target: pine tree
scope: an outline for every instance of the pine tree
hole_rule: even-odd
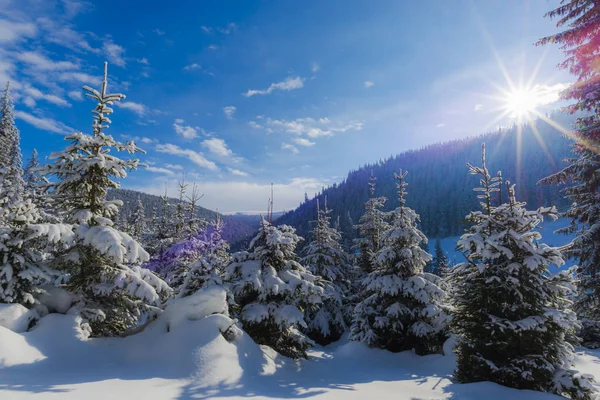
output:
[[[187,190],[187,185],[184,180],[178,182],[178,187],[179,197],[174,217],[175,236],[178,240],[183,238],[187,236],[186,221],[186,213],[185,194]]]
[[[5,202],[0,207],[0,303],[18,303],[29,306],[35,303],[34,296],[42,285],[55,282],[54,281],[60,274],[51,268],[48,262],[49,252],[56,250],[59,243],[66,245],[72,241],[73,233],[71,225],[43,223],[41,216],[36,206],[30,199]]]
[[[178,292],[178,297],[183,297],[191,295],[204,287],[215,284],[222,284],[221,276],[230,260],[229,249],[229,245],[222,237],[224,224],[219,214],[217,214],[215,221],[211,222],[203,235],[203,239],[206,244],[204,252],[198,260],[192,262],[180,288]]]
[[[55,177],[49,185],[57,202],[64,211],[66,221],[75,227],[75,244],[56,258],[55,264],[65,275],[67,289],[79,297],[78,311],[89,323],[95,335],[116,335],[134,326],[142,313],[149,313],[151,318],[161,301],[161,295],[167,295],[170,290],[164,282],[149,271],[135,265],[148,260],[148,253],[129,235],[114,228],[113,221],[122,202],[105,200],[108,188],[118,188],[120,184],[113,179],[125,178],[128,170],[136,169],[139,160],[122,160],[113,155],[117,151],[126,151],[131,154],[141,150],[132,142],[121,144],[103,132],[111,122],[108,117],[113,111],[110,105],[126,97],[121,94],[107,94],[107,63],[105,63],[103,84],[100,91],[84,86],[87,97],[98,102],[94,111],[93,136],[80,132],[69,135],[65,138],[71,143],[64,151],[51,154],[54,163],[45,167],[44,172]]]
[[[32,153],[31,157],[28,161],[26,166],[24,170],[24,177],[25,189],[29,196],[31,196],[34,200],[34,202],[39,203],[42,199],[44,193],[42,187],[47,183],[43,177],[40,173],[41,166],[40,166],[38,157],[38,153],[35,148]]]
[[[393,219],[390,226],[381,236],[382,245],[380,250],[372,256],[372,262],[375,268],[365,279],[366,296],[364,300],[356,306],[351,333],[351,340],[361,341],[372,347],[384,348],[391,351],[415,350],[418,355],[439,352],[446,337],[446,326],[447,316],[444,303],[446,295],[439,286],[441,278],[422,271],[431,256],[421,248],[420,244],[428,240],[417,227],[419,216],[411,209],[405,206],[406,185],[405,178],[408,173],[400,171],[399,175],[395,174],[400,205],[392,214]]]
[[[550,392],[576,399],[590,399],[593,388],[590,377],[572,371],[573,348],[567,339],[576,323],[575,315],[569,308],[569,289],[562,276],[558,279],[550,277],[548,265],[560,265],[564,262],[558,249],[547,246],[540,241],[541,235],[535,229],[544,217],[557,219],[556,208],[541,208],[535,211],[526,211],[524,203],[516,202],[514,188],[507,183],[509,202],[495,206],[492,194],[502,187],[501,177],[491,178],[485,163],[485,146],[483,146],[481,167],[468,166],[470,174],[480,175],[480,187],[476,188],[483,210],[470,213],[466,219],[474,225],[459,240],[458,247],[469,260],[454,267],[449,277],[452,289],[453,314],[452,319],[453,329],[459,336],[455,377],[460,382],[492,381],[510,387]]]
[[[350,286],[347,275],[349,268],[349,263],[347,257],[340,244],[341,238],[339,231],[331,226],[330,215],[331,210],[327,209],[326,201],[324,209],[320,209],[318,200],[317,203],[317,221],[312,233],[312,241],[305,249],[306,256],[301,260],[308,268],[311,273],[324,279],[321,283],[324,287],[323,305],[316,310],[311,310],[304,316],[308,326],[307,333],[309,337],[319,344],[325,345],[339,339],[346,329],[344,302]]]
[[[133,236],[137,239],[141,239],[147,228],[146,223],[145,209],[140,196],[138,196],[137,204],[132,216],[131,224]]]
[[[435,245],[435,253],[432,262],[433,267],[430,272],[441,277],[445,277],[447,275],[449,268],[449,261],[441,246],[441,242],[438,238]]]
[[[188,203],[187,211],[188,215],[187,224],[187,231],[189,235],[197,234],[201,231],[205,229],[207,225],[206,221],[198,217],[197,212],[198,202],[204,195],[199,193],[198,188],[196,184],[193,184],[191,196],[187,196],[187,205]]]
[[[244,251],[236,253],[232,256],[232,262],[226,269],[226,279],[230,281],[235,303],[232,307],[242,323],[244,330],[259,344],[270,346],[281,354],[293,358],[307,358],[306,352],[310,345],[310,341],[298,328],[308,328],[303,317],[306,311],[319,305],[322,300],[323,288],[317,285],[318,279],[296,261],[295,247],[301,238],[296,235],[294,229],[286,225],[275,227],[263,219],[257,236],[251,241],[248,252]]]
[[[384,206],[387,199],[384,197],[375,197],[375,183],[376,179],[371,171],[369,186],[370,199],[365,203],[365,212],[359,221],[359,223],[356,227],[359,231],[361,237],[356,239],[354,248],[359,251],[357,262],[359,266],[365,273],[373,272],[372,255],[380,250],[380,239],[382,232],[386,230],[388,226],[386,221],[387,217],[385,213],[381,210]]]
[[[541,183],[560,184],[566,183],[570,185],[564,190],[567,198],[572,201],[570,208],[562,215],[572,220],[572,224],[558,232],[576,235],[566,253],[578,260],[579,293],[575,308],[583,324],[582,336],[586,345],[594,347],[600,346],[600,93],[598,89],[600,74],[597,66],[600,61],[598,50],[600,31],[596,28],[600,22],[600,8],[595,0],[563,0],[560,7],[547,13],[546,17],[557,18],[557,27],[568,27],[563,32],[541,39],[537,44],[559,43],[567,58],[560,66],[564,69],[568,69],[577,79],[570,87],[561,93],[561,99],[575,102],[566,108],[571,114],[583,112],[587,115],[576,119],[575,130],[566,135],[574,140],[573,147],[574,156],[566,160],[569,165],[561,171],[542,180]]]
[[[15,124],[14,117],[14,106],[12,102],[10,86],[8,82],[0,101],[0,135],[2,150],[0,163],[2,185],[4,195],[15,201],[22,199],[24,192],[24,188],[22,158],[20,144],[20,133]]]

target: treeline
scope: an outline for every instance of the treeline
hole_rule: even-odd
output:
[[[383,210],[389,211],[397,207],[393,174],[400,169],[411,170],[406,182],[412,187],[406,198],[421,216],[421,229],[430,237],[443,237],[460,235],[466,227],[465,215],[478,204],[472,195],[473,177],[464,174],[463,168],[466,162],[477,159],[481,141],[486,141],[488,148],[488,163],[490,170],[502,168],[506,178],[516,183],[517,197],[533,207],[552,204],[563,210],[567,203],[560,193],[561,186],[536,185],[538,181],[562,168],[563,159],[570,156],[570,142],[559,129],[538,118],[532,125],[514,126],[483,135],[431,145],[418,150],[408,151],[372,164],[367,164],[349,173],[347,178],[338,184],[333,184],[303,203],[296,209],[285,214],[277,220],[277,224],[288,224],[295,227],[300,235],[306,235],[311,231],[310,221],[314,221],[317,199],[322,203],[326,196],[334,222],[339,221],[339,227],[343,235],[344,246],[349,249],[357,233],[354,226],[364,211],[363,203],[369,198],[368,182],[372,173],[377,180],[376,195],[388,198]],[[575,118],[567,114],[556,113],[550,116],[553,122],[569,130]]]

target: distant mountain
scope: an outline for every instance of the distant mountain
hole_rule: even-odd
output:
[[[224,238],[229,242],[234,250],[242,248],[245,243],[258,229],[260,221],[260,215],[256,215],[235,214],[233,215],[220,215],[225,223]],[[107,197],[109,200],[118,199],[123,201],[123,206],[120,212],[127,217],[131,215],[137,206],[138,197],[141,198],[145,211],[146,217],[149,221],[155,208],[157,216],[161,217],[162,205],[162,201],[160,196],[153,195],[137,191],[125,189],[116,189],[108,192]],[[197,207],[197,216],[209,220],[215,220],[217,212],[202,207]],[[174,198],[169,198],[169,203],[172,207],[172,210],[179,200]]]
[[[461,234],[466,226],[464,217],[471,211],[479,208],[473,188],[478,185],[478,178],[468,174],[465,164],[469,162],[480,166],[482,141],[486,143],[488,168],[493,175],[501,169],[505,179],[517,184],[516,191],[519,200],[528,202],[530,208],[553,204],[562,209],[567,205],[557,186],[536,186],[538,180],[564,167],[563,159],[569,156],[571,141],[563,136],[559,130],[542,120],[535,120],[532,126],[514,126],[483,135],[431,145],[418,150],[408,151],[373,164],[368,164],[350,172],[345,180],[325,189],[315,197],[279,218],[276,224],[289,224],[296,228],[299,235],[309,240],[312,221],[316,220],[316,198],[323,204],[325,196],[335,222],[339,217],[339,226],[343,234],[345,247],[349,248],[356,233],[353,226],[364,212],[364,203],[368,198],[368,183],[371,171],[377,179],[376,196],[387,196],[386,210],[391,210],[398,206],[394,177],[394,173],[402,169],[409,172],[406,180],[408,184],[407,204],[421,215],[421,229],[430,237],[447,237]],[[574,117],[558,113],[549,117],[561,126],[570,128]]]

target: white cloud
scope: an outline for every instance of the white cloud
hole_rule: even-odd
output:
[[[84,35],[73,30],[71,26],[62,21],[58,21],[52,18],[41,17],[36,19],[36,23],[44,32],[44,40],[48,41],[79,52],[88,51],[97,54],[101,54],[101,50],[93,47],[89,44]]]
[[[178,119],[175,119],[175,123],[180,124],[186,123],[185,122],[185,120],[180,118],[176,118]]]
[[[123,58],[125,51],[123,47],[116,44],[111,41],[108,41],[103,44],[103,50],[109,61],[119,66],[123,67],[127,64],[124,58]]]
[[[69,61],[62,61],[56,62],[49,59],[43,55],[37,52],[29,51],[24,52],[18,52],[15,57],[20,61],[24,63],[28,64],[39,70],[46,71],[61,71],[75,69],[79,66]]]
[[[372,81],[371,81],[366,81],[364,82],[364,86],[365,88],[369,88],[375,85],[374,84]]]
[[[233,175],[245,177],[250,175],[249,174],[243,171],[236,169],[228,168],[229,172]]]
[[[281,147],[284,150],[288,150],[295,154],[299,153],[299,150],[294,145],[287,143],[283,143]]]
[[[174,174],[176,173],[168,169],[160,167],[157,167],[147,166],[145,169],[151,172],[159,173],[168,175],[172,176],[176,175]]]
[[[223,108],[223,111],[227,119],[233,119],[234,114],[236,111],[236,107],[234,106],[227,106]]]
[[[165,35],[165,31],[163,31],[157,28],[158,29],[154,29],[153,32],[159,36],[161,36]]]
[[[213,29],[209,27],[205,26],[201,26],[201,28],[205,33],[209,34],[213,32]]]
[[[353,122],[333,124],[328,118],[321,118],[318,120],[311,118],[298,118],[292,121],[282,120],[276,120],[268,118],[265,124],[273,131],[279,131],[301,135],[306,135],[312,138],[324,136],[331,136],[336,133],[340,133],[352,130],[362,130],[363,126],[362,122],[353,121]]]
[[[201,66],[199,64],[195,63],[188,65],[183,68],[184,70],[188,71],[201,68]]]
[[[61,134],[71,134],[74,130],[60,122],[54,120],[49,118],[40,118],[22,111],[15,111],[15,117],[24,121],[41,130],[53,132]]]
[[[148,111],[146,106],[140,103],[133,102],[127,101],[123,101],[125,102],[117,102],[114,104],[121,108],[129,110],[135,113],[140,117],[147,113],[147,111]]]
[[[234,153],[227,147],[227,145],[223,139],[215,138],[205,140],[200,144],[212,153],[219,156],[226,157],[230,156]]]
[[[83,96],[82,91],[78,90],[69,91],[67,95],[72,99],[77,101],[81,101],[83,100]]]
[[[140,141],[143,143],[149,144],[155,142],[156,140],[146,137],[142,137],[141,139],[140,137]]]
[[[30,108],[34,108],[36,105],[36,100],[31,97],[28,96],[23,99],[23,103]]]
[[[218,46],[213,44],[212,44],[208,46],[207,49],[213,51],[217,50],[218,48]]]
[[[294,138],[293,141],[297,144],[301,146],[307,147],[314,146],[315,144],[315,142],[311,142],[310,140],[303,138]]]
[[[147,58],[141,58],[143,59],[138,59],[137,61],[142,64],[147,65],[149,65],[149,62]]]
[[[27,86],[24,90],[24,93],[28,95],[31,98],[37,100],[43,100],[62,107],[71,107],[71,104],[65,100],[55,95],[42,93],[40,90],[31,86]],[[31,100],[29,105],[31,104]]]
[[[320,65],[318,63],[314,62],[311,65],[311,71],[314,73],[318,72],[320,69]]]
[[[217,165],[213,162],[206,159],[202,153],[199,153],[189,149],[183,149],[178,146],[171,144],[158,144],[156,147],[156,151],[173,155],[176,155],[188,158],[190,161],[203,168],[211,170],[218,170]]]
[[[439,123],[434,127],[438,128],[442,128],[446,126],[446,124],[444,123]]]
[[[217,31],[220,33],[228,35],[236,31],[238,27],[237,26],[235,23],[230,23],[224,28],[217,27],[216,30]]]
[[[167,164],[169,163],[165,164],[165,168],[178,170],[182,170],[183,168],[183,166],[176,164]]]
[[[193,139],[197,137],[198,137],[198,133],[196,129],[192,126],[184,125],[183,124],[183,120],[180,119],[176,119],[174,124],[173,125],[174,128],[176,133],[180,135],[186,139]],[[182,121],[182,122],[178,123],[178,121]]]
[[[261,213],[266,214],[266,199],[270,196],[271,187],[270,182],[251,182],[246,178],[241,177],[237,179],[233,178],[229,181],[212,181],[205,179],[196,183],[200,185],[205,195],[202,200],[202,205],[213,210],[217,209],[222,212],[229,213],[241,211],[251,213]],[[304,197],[304,193],[311,195],[321,190],[327,183],[314,178],[304,177],[298,177],[287,181],[275,182],[273,189],[275,194],[274,205],[275,210],[288,210],[295,209]],[[164,194],[164,179],[158,179],[153,183],[147,186],[127,187],[137,190],[158,195]],[[177,180],[173,179],[168,182],[169,193],[176,193]],[[194,180],[190,180],[188,184],[193,185]]]
[[[254,121],[249,121],[248,124],[251,128],[255,129],[259,129],[263,126]]]
[[[92,76],[84,73],[76,72],[65,72],[58,75],[59,80],[66,82],[76,81],[82,83],[89,85],[99,86],[102,82],[100,77]]]
[[[481,104],[476,104],[474,108],[474,111],[478,111],[482,109],[483,107],[483,105]]]
[[[266,95],[271,93],[276,90],[289,91],[302,88],[304,85],[305,78],[299,77],[287,77],[284,81],[276,83],[272,83],[267,89],[263,90],[254,90],[252,89],[243,94],[244,96],[249,97],[256,95]]]
[[[36,24],[31,23],[13,22],[6,20],[0,20],[0,43],[5,42],[12,42],[26,37],[28,38],[36,36],[37,32]]]

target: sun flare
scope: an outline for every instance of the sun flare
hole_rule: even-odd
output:
[[[543,103],[543,102],[539,95],[535,90],[527,89],[516,89],[506,94],[505,103],[506,110],[511,116],[519,118],[526,117],[535,112],[537,107]]]

